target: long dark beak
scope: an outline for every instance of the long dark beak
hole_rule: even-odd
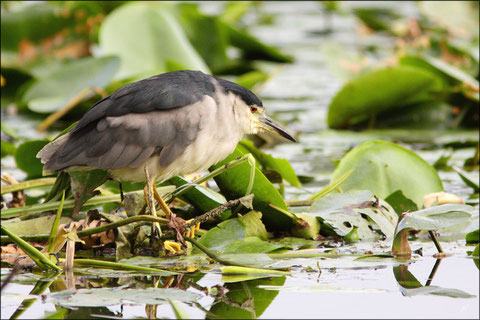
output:
[[[260,116],[259,119],[262,124],[262,128],[266,131],[275,134],[279,135],[291,141],[296,142],[296,140],[284,129],[278,124],[268,117],[266,116]]]

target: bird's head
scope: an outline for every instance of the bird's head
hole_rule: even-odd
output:
[[[267,116],[261,100],[251,91],[235,83],[222,79],[217,78],[225,91],[234,95],[233,108],[240,114],[242,119],[238,122],[242,122],[245,126],[245,132],[249,134],[253,134],[261,132],[267,132],[281,136],[291,141],[296,142],[296,140],[283,128],[277,123]]]
[[[270,118],[265,114],[265,109],[263,106],[259,106],[255,104],[247,105],[248,109],[251,129],[251,133],[266,132],[281,136],[291,141],[296,142],[296,140],[283,128],[277,123]]]

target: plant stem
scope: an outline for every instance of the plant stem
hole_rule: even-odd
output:
[[[65,190],[63,190],[59,208],[58,209],[55,219],[52,225],[50,234],[47,243],[47,252],[48,254],[53,253],[54,246],[56,237],[58,233],[58,229],[62,212],[63,211],[63,207],[65,196]]]
[[[431,238],[434,243],[435,246],[439,253],[443,253],[444,252],[436,235],[436,232],[431,230],[428,232]]]
[[[1,185],[1,194],[9,193],[26,189],[53,185],[55,182],[56,178],[40,178],[42,179],[29,180],[21,182],[16,184],[8,185]]]
[[[170,199],[181,196],[196,185],[200,184],[218,175],[223,173],[232,168],[244,162],[248,161],[249,157],[248,154],[233,160],[222,166],[216,169],[187,185],[183,185],[179,187],[170,193],[164,196],[165,199],[169,196],[173,197]]]
[[[28,214],[54,210],[57,209],[60,204],[60,201],[53,201],[55,202],[50,202],[22,207],[12,208],[2,210],[1,214],[1,218],[7,218],[24,215]],[[113,194],[115,195],[97,196],[92,198],[85,202],[84,206],[94,205],[98,205],[106,203],[115,202],[120,202],[120,194]],[[165,193],[173,189],[175,186],[163,186],[156,189],[161,193]],[[64,203],[64,208],[73,208],[75,204],[75,200],[65,200]],[[135,193],[141,193],[144,191],[142,190],[132,192]]]

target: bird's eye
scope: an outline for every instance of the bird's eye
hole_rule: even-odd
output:
[[[252,106],[250,108],[251,113],[255,113],[257,110],[257,108]]]

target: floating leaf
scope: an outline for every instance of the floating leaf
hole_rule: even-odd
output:
[[[332,175],[332,181],[337,179],[350,169],[355,168],[355,170],[347,180],[341,186],[342,190],[369,190],[379,197],[383,199],[398,190],[401,190],[405,196],[415,202],[417,205],[421,207],[424,195],[443,190],[442,183],[437,173],[427,162],[411,151],[391,142],[375,140],[364,143],[349,151],[342,159]]]
[[[476,210],[472,206],[457,204],[443,204],[445,205],[435,206],[413,212],[403,213],[404,217],[399,221],[395,231],[393,246],[393,248],[399,248],[401,241],[401,231],[403,230],[407,231],[411,229],[419,230],[436,230],[453,226],[458,225],[468,220],[472,216],[470,212]]]
[[[150,3],[131,3],[118,7],[108,15],[102,24],[99,35],[99,43],[103,53],[116,55],[121,58],[120,70],[117,76],[121,78],[134,76],[140,78],[165,72],[165,64],[167,60],[175,61],[188,69],[197,70],[209,73],[208,67],[189,42],[185,34],[172,12],[169,4],[152,2]]]
[[[385,201],[389,203],[399,216],[402,212],[413,211],[419,210],[416,204],[411,200],[405,197],[405,196],[401,190],[397,190],[391,194],[386,198],[385,197]]]
[[[442,90],[442,81],[434,74],[423,69],[410,66],[397,66],[376,70],[360,76],[346,84],[335,96],[329,106],[327,122],[330,128],[337,128],[360,123],[379,113],[394,109],[399,109],[404,107],[422,102],[432,101],[432,93]]]
[[[377,204],[370,191],[362,190],[364,191],[353,191],[344,193],[330,194],[314,202],[310,209],[310,213],[320,218],[322,222],[332,226],[337,234],[341,236],[345,236],[351,232],[354,227],[358,227],[356,233],[361,240],[378,238],[379,235],[372,230],[379,228],[383,234],[389,237],[393,236],[395,226],[397,222],[397,215],[391,207],[381,199]],[[362,214],[368,216],[368,220],[363,218]]]

